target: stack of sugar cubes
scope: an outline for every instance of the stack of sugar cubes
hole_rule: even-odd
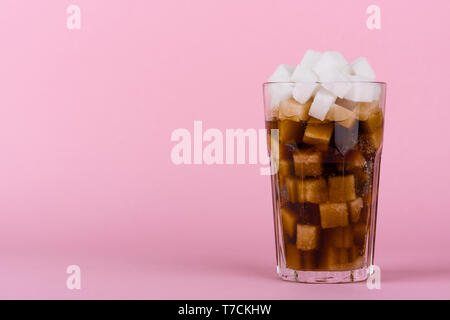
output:
[[[299,65],[295,68],[291,66],[283,64],[278,67],[269,79],[269,82],[277,82],[269,86],[269,92],[271,99],[271,106],[272,111],[277,111],[281,102],[292,97],[299,103],[304,104],[312,98],[312,103],[309,109],[309,115],[322,121],[324,120],[332,107],[335,106],[336,99],[343,99],[358,102],[370,102],[379,100],[381,92],[381,88],[378,83],[373,82],[375,79],[375,73],[366,59],[361,57],[357,59],[349,64],[343,55],[335,51],[330,51],[322,53],[317,51],[308,50],[305,54]]]

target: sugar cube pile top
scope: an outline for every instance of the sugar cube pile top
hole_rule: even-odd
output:
[[[337,51],[328,51],[323,53],[312,50],[307,50],[300,63],[295,67],[283,64],[278,67],[269,79],[269,82],[276,82],[269,87],[269,92],[271,99],[271,110],[277,110],[281,102],[292,97],[296,101],[302,105],[312,101],[307,114],[323,122],[331,110],[341,107],[335,103],[337,99],[345,99],[345,101],[362,102],[373,102],[379,99],[381,92],[380,84],[374,82],[376,74],[366,59],[361,57],[350,63]]]

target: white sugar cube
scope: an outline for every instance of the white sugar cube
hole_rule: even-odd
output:
[[[285,100],[291,97],[293,89],[293,84],[289,83],[275,83],[269,85],[269,92],[271,99],[270,107],[273,109],[279,106],[280,102]]]
[[[348,63],[344,56],[338,52],[333,51],[329,51],[322,54],[317,62],[312,69],[315,73],[319,75],[319,77],[323,74],[331,70],[341,71]]]
[[[370,80],[375,80],[376,76],[374,71],[366,59],[362,57],[360,57],[351,63],[350,66],[352,69],[355,75],[361,76],[366,78]]]
[[[325,89],[322,88],[317,91],[312,104],[309,111],[309,115],[313,117],[322,121],[323,121],[330,108],[334,103],[335,102],[337,97],[332,93]]]
[[[305,70],[306,69],[311,69],[315,65],[322,55],[322,53],[317,51],[311,50],[307,50],[300,63],[297,67],[292,76],[293,77],[292,81],[296,81],[295,78],[297,73],[296,71],[301,69]]]
[[[316,74],[309,69],[305,67],[306,68],[301,68],[299,64],[294,73],[292,77],[292,81],[296,81],[296,83],[292,93],[295,100],[301,103],[306,103],[310,98],[313,94],[318,85],[317,81],[319,80]]]
[[[360,76],[350,76],[350,80],[353,81],[351,90],[343,98],[357,102],[370,102],[374,100],[378,100],[381,90],[380,86],[376,83],[370,82],[370,80],[364,77]]]
[[[373,98],[374,102],[375,101],[379,100],[381,93],[381,89],[382,91],[380,84],[376,83],[373,83],[374,88],[373,93],[374,93]]]
[[[269,78],[269,82],[289,82],[291,78],[294,68],[291,66],[285,64],[281,64]]]
[[[342,72],[347,75],[349,76],[351,75],[355,75],[353,70],[350,65],[346,65],[342,68]]]
[[[320,57],[322,53],[316,51],[308,50],[302,60],[300,64],[294,70],[291,77],[291,81],[296,82],[315,82],[319,80],[316,74],[312,71],[312,67],[317,61]]]
[[[293,87],[290,83],[277,83],[275,84],[269,84],[268,90],[271,98],[271,103],[270,105],[272,109],[277,108],[281,101],[289,98],[291,96]],[[269,78],[269,82],[290,82],[292,74],[294,70],[292,66],[281,64]]]
[[[318,83],[312,82],[310,83],[297,83],[294,88],[292,94],[294,99],[299,102],[303,104],[307,102],[311,97],[314,93],[317,87],[318,87]]]
[[[349,92],[353,85],[349,82],[349,77],[345,73],[334,70],[330,70],[323,73],[319,76],[320,81],[322,82],[322,86],[340,98],[342,98]]]

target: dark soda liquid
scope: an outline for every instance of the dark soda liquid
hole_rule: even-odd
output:
[[[305,121],[274,118],[267,122],[269,152],[274,160],[278,157],[278,172],[272,176],[272,183],[278,258],[278,266],[294,270],[311,271],[339,271],[360,269],[368,266],[373,258],[373,249],[370,239],[375,236],[375,220],[383,123],[383,114],[379,107],[374,109],[366,120],[356,119],[353,124],[330,121],[321,121],[311,117]],[[278,138],[272,133],[270,129],[278,129]]]

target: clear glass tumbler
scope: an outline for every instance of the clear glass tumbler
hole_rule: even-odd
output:
[[[379,82],[351,82],[357,96],[360,92],[367,102],[354,102],[350,100],[337,98],[322,120],[309,116],[312,98],[305,103],[300,103],[291,96],[296,83],[270,83],[263,84],[266,127],[268,131],[268,145],[272,168],[272,187],[277,265],[278,274],[285,280],[312,283],[341,283],[367,280],[369,268],[374,262],[374,250],[376,226],[378,188],[383,135],[386,84]],[[370,99],[372,91],[374,99]]]

